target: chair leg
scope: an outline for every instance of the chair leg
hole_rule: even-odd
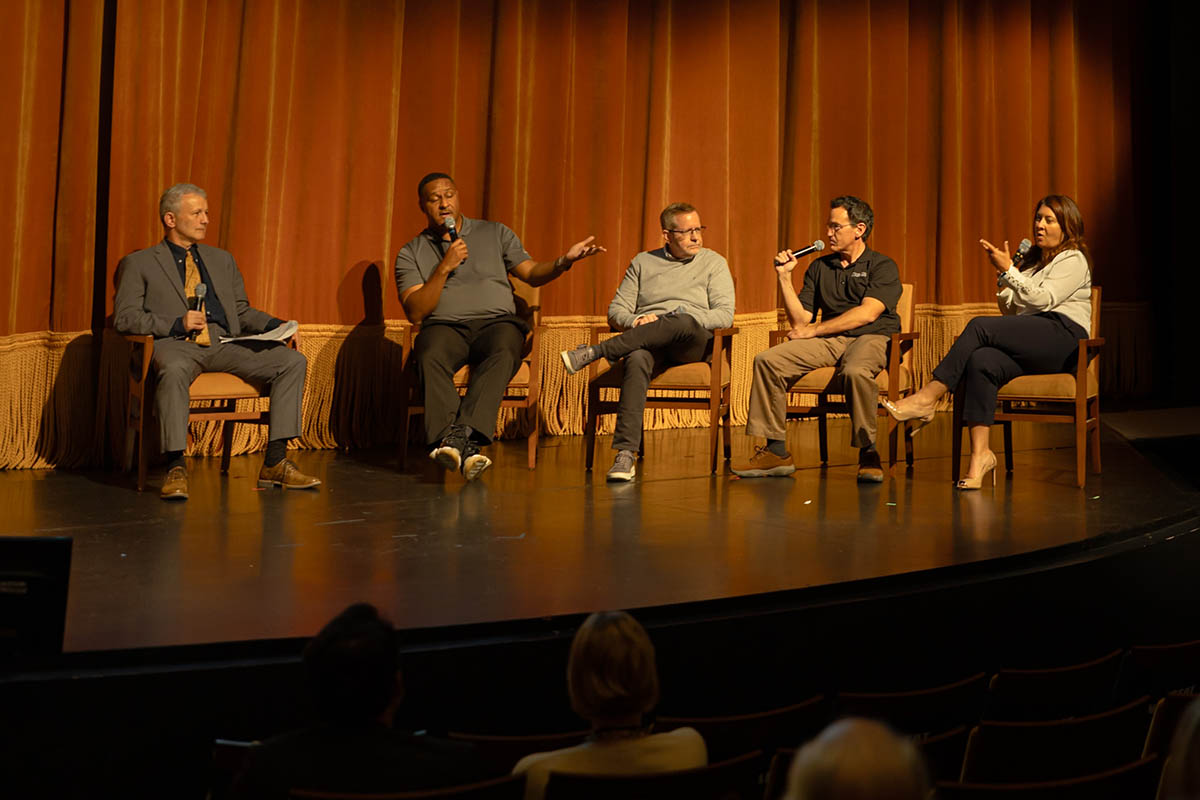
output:
[[[710,423],[709,427],[710,437],[710,471],[713,475],[717,472],[718,458],[718,449],[720,441],[720,433],[721,423],[720,416],[719,397],[715,398],[710,398]]]
[[[889,450],[888,459],[889,469],[895,466],[897,460],[897,456],[899,445],[898,437],[899,425],[889,414],[886,418],[888,429],[888,434]]]
[[[405,470],[407,461],[407,454],[410,436],[410,426],[411,420],[408,401],[406,398],[402,403],[399,412],[400,438],[398,453],[398,466],[399,470]],[[408,391],[406,386],[404,392]]]
[[[905,459],[907,467],[912,467],[914,463],[914,454],[912,430],[912,426],[910,422],[904,422],[903,431],[905,450]]]
[[[1088,423],[1085,405],[1085,409],[1077,409],[1075,426],[1076,470],[1077,486],[1083,489],[1086,479],[1086,448],[1088,437]]]
[[[953,396],[952,429],[952,482],[957,483],[961,474],[962,438],[963,434],[963,407],[961,394],[956,392]]]
[[[596,410],[597,406],[596,398],[590,398],[589,406],[587,410],[584,430],[585,442],[585,466],[587,471],[592,471],[594,463],[596,430],[598,422]]]
[[[221,421],[217,423],[221,428],[222,453],[220,465],[221,474],[228,474],[230,465],[233,439],[233,431],[234,425],[232,421]]]
[[[528,454],[528,468],[533,471],[536,467],[537,450],[540,428],[540,415],[537,407],[533,407],[532,410],[534,418],[533,422],[533,426],[527,440]]]
[[[826,414],[822,411],[818,416],[818,423],[819,449],[820,463],[825,466],[828,462],[828,450]]]
[[[725,404],[723,416],[724,438],[723,446],[724,454],[724,462],[731,462],[731,409],[728,403]]]
[[[1014,467],[1014,452],[1012,434],[1012,424],[1009,420],[1002,423],[1005,454],[1006,472],[1012,474]]]
[[[1092,457],[1093,471],[1099,475],[1101,472],[1101,464],[1099,414],[1099,398],[1097,397],[1090,400],[1091,409],[1088,415],[1090,420],[1091,430],[1091,440],[1090,444]]]

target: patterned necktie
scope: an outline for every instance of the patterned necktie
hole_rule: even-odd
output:
[[[196,296],[196,288],[201,282],[201,277],[196,262],[193,257],[191,249],[189,247],[186,252],[185,271],[185,296],[190,300]],[[207,323],[206,322],[204,328],[199,331],[194,341],[199,345],[206,347],[211,345],[211,340]],[[202,312],[205,310],[201,301],[197,309]]]

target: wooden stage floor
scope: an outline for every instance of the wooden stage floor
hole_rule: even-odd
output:
[[[749,480],[707,472],[706,431],[650,431],[646,457],[633,484],[605,484],[611,451],[598,448],[598,469],[584,472],[582,436],[545,439],[535,472],[524,468],[524,441],[494,446],[495,465],[480,481],[467,485],[414,454],[408,473],[397,473],[393,451],[295,453],[299,467],[325,481],[318,493],[255,490],[260,454],[234,458],[231,475],[222,477],[215,458],[191,460],[191,500],[167,504],[157,498],[158,474],[145,494],[135,492],[127,475],[106,472],[16,471],[0,473],[1,535],[63,535],[75,537],[64,649],[81,652],[310,636],[331,616],[358,599],[376,603],[403,629],[552,617],[604,608],[642,608],[818,587],[969,564],[1038,551],[1061,555],[1096,542],[1149,530],[1200,513],[1200,491],[1156,468],[1115,432],[1104,430],[1104,472],[1075,489],[1068,426],[1016,426],[1016,472],[979,492],[955,492],[950,482],[949,416],[945,414],[916,438],[917,465],[906,473],[902,460],[880,486],[858,486],[844,420],[830,422],[831,465],[817,465],[816,424],[793,423],[789,443],[801,467],[793,477]],[[734,456],[751,447],[740,428],[734,430]]]

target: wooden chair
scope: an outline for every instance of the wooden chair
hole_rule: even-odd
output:
[[[972,730],[968,741],[960,780],[965,783],[1016,783],[1061,780],[1095,774],[1137,761],[1141,757],[1150,723],[1148,708],[1149,698],[1143,697],[1121,707],[1099,714],[1070,719],[1044,722],[982,722]]]
[[[449,732],[446,738],[472,743],[477,758],[483,762],[488,770],[498,775],[508,775],[519,760],[530,754],[555,750],[582,744],[589,735],[589,730],[579,730],[573,732],[532,735],[491,735],[457,732]]]
[[[1200,640],[1188,642],[1160,645],[1144,645],[1131,647],[1122,666],[1119,682],[1118,697],[1125,698],[1146,694],[1152,697],[1161,697],[1172,691],[1194,690],[1200,686]]]
[[[822,464],[828,464],[827,415],[833,413],[849,413],[849,408],[844,399],[841,377],[836,374],[837,367],[822,367],[811,372],[799,379],[788,391],[786,414],[787,419],[818,418],[818,429],[820,460]],[[885,369],[877,375],[880,399],[888,399],[895,402],[913,391],[911,363],[911,351],[920,334],[913,330],[913,284],[902,284],[902,293],[896,310],[901,322],[901,332],[891,336]],[[896,465],[898,449],[897,432],[899,424],[880,406],[877,413],[886,419],[889,444],[889,467]],[[912,424],[910,420],[904,424],[905,461],[910,467],[913,463]],[[786,340],[787,331],[782,329],[769,333],[769,345],[774,346]],[[805,394],[817,394],[816,403],[802,403],[800,397]],[[787,325],[786,313],[780,310],[780,325]],[[831,396],[840,396],[841,400],[830,400]]]
[[[756,750],[772,752],[781,747],[793,747],[803,743],[821,731],[831,719],[829,703],[824,695],[818,695],[793,705],[756,713],[715,717],[681,717],[659,716],[654,729],[664,731],[689,726],[697,730],[705,740],[710,761],[718,761]]]
[[[234,780],[247,764],[253,750],[260,743],[255,741],[231,740],[217,738],[213,745],[208,798],[212,800],[225,800],[232,796],[232,788]]]
[[[941,782],[936,783],[937,800],[1153,800],[1161,771],[1161,761],[1157,758],[1146,758],[1111,770],[1078,778],[1035,783],[1001,784],[984,784]]]
[[[980,719],[987,683],[987,674],[981,672],[961,680],[939,686],[909,691],[877,693],[845,692],[839,693],[836,700],[836,711],[839,716],[856,716],[882,720],[901,733],[916,734],[946,731],[959,725],[972,725]]]
[[[269,410],[238,410],[237,401],[263,398],[270,396],[233,374],[221,372],[203,372],[193,381],[189,393],[191,404],[188,421],[217,421],[221,428],[222,449],[220,466],[222,475],[228,473],[232,448],[233,425],[225,422],[269,423]],[[153,358],[154,336],[129,334],[122,337],[132,345],[129,399],[126,415],[126,432],[123,468],[127,471],[131,469],[135,451],[137,455],[137,491],[144,491],[149,457],[145,427],[148,416],[153,416],[153,394],[155,384],[151,367]],[[295,350],[294,339],[287,344]],[[196,406],[197,402],[206,402],[204,406]]]
[[[732,337],[740,331],[737,327],[714,330],[712,362],[697,362],[673,366],[652,377],[647,393],[646,408],[708,410],[710,432],[711,472],[716,473],[721,424],[724,428],[724,456],[726,463],[731,459],[730,418],[731,412],[730,397],[732,370]],[[586,469],[590,471],[594,464],[597,423],[600,415],[617,413],[624,372],[624,362],[602,367],[603,358],[589,366],[588,398],[585,426],[586,454]],[[593,347],[600,342],[600,334],[608,329],[605,324],[592,327],[589,342]],[[643,434],[638,456],[644,454],[645,443]]]
[[[521,800],[524,796],[524,775],[502,777],[460,786],[428,790],[391,793],[345,793],[292,789],[288,795],[292,798],[305,798],[311,800]]]
[[[1197,694],[1189,692],[1175,692],[1167,694],[1156,703],[1142,755],[1147,756],[1158,755],[1165,758],[1169,752],[1171,743],[1176,729],[1185,709],[1200,698]]]
[[[1070,372],[1039,375],[1022,375],[1001,387],[998,396],[999,409],[994,418],[1003,425],[1006,472],[1013,472],[1012,422],[1022,420],[1040,422],[1073,424],[1075,428],[1076,474],[1077,485],[1081,488],[1085,485],[1087,444],[1090,437],[1093,470],[1099,474],[1101,469],[1099,418],[1099,360],[1095,357],[1105,340],[1097,335],[1100,329],[1101,287],[1093,286],[1091,292],[1091,324],[1090,339],[1081,339],[1074,369]],[[952,479],[957,484],[961,469],[963,414],[963,395],[958,391],[953,399]]]
[[[1051,720],[1096,713],[1112,706],[1114,691],[1123,655],[1123,650],[1116,650],[1104,656],[1079,664],[1057,668],[1026,670],[1002,670],[992,677],[984,718],[991,720],[1022,721]]]
[[[760,800],[761,790],[758,781],[763,753],[754,751],[736,758],[702,767],[678,771],[626,776],[608,775],[587,775],[550,772],[544,800],[610,800],[615,797],[624,800],[660,800],[664,798],[688,798],[692,800]]]
[[[530,326],[531,330],[526,339],[521,365],[516,374],[510,381],[501,400],[501,408],[532,409],[532,429],[526,438],[528,469],[535,469],[540,428],[539,404],[541,383],[541,363],[540,342],[545,330],[540,321],[540,290],[510,275],[517,312]],[[410,422],[412,417],[423,415],[425,411],[415,362],[409,361],[420,325],[414,325],[409,328],[403,344],[404,384],[401,394],[400,422],[402,439],[399,452],[399,468],[404,469],[407,462]],[[454,384],[460,395],[465,394],[471,378],[471,366],[464,366],[454,374]]]

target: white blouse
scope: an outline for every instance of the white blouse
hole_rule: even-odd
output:
[[[1072,249],[1061,252],[1044,268],[1036,272],[1034,267],[1019,271],[1013,266],[999,276],[998,283],[1002,288],[998,295],[1001,311],[1006,314],[1027,315],[1051,311],[1062,313],[1091,335],[1091,272],[1086,258],[1081,251]]]

